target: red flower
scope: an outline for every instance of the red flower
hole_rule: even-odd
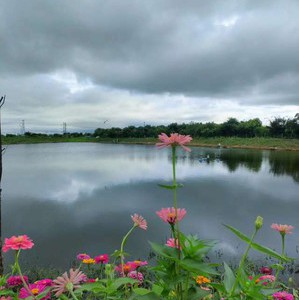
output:
[[[109,262],[109,258],[108,254],[101,254],[103,255],[96,256],[94,259],[96,264],[103,263],[103,264],[107,264]]]
[[[34,244],[30,238],[26,235],[21,235],[17,237],[15,236],[10,237],[12,238],[5,238],[5,240],[2,250],[3,248],[3,252],[6,252],[11,249],[13,250],[17,250],[24,249],[22,250],[30,249],[32,248]]]

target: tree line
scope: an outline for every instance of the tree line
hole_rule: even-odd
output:
[[[134,138],[155,137],[162,132],[169,134],[175,132],[182,134],[188,134],[194,137],[218,137],[222,136],[227,137],[242,137],[246,138],[259,137],[295,138],[299,138],[299,113],[297,113],[294,118],[288,118],[276,117],[272,120],[270,122],[269,126],[264,126],[260,119],[256,118],[245,121],[240,121],[235,118],[230,118],[225,122],[218,124],[212,122],[202,123],[192,122],[187,124],[185,123],[180,124],[176,123],[172,123],[166,126],[162,125],[154,126],[150,125],[140,126],[130,126],[122,128],[117,127],[107,128],[97,128],[93,134],[95,137],[106,138]]]

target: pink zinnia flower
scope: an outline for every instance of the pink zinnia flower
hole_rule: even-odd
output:
[[[121,264],[115,267],[115,270],[120,273],[120,276],[125,276],[130,272],[134,270],[134,266],[131,264],[127,263],[122,266]],[[123,273],[122,271],[123,269]]]
[[[277,292],[272,295],[274,300],[294,300],[294,296],[291,294],[284,291],[282,292]]]
[[[272,275],[273,270],[271,268],[267,267],[261,267],[260,270],[261,273],[267,275]]]
[[[178,240],[176,238],[176,240],[173,238],[169,238],[166,243],[165,245],[169,247],[176,248],[180,250],[182,249],[180,245],[179,244]]]
[[[36,281],[35,284],[43,285],[49,287],[47,286],[52,286],[53,284],[53,280],[51,279],[43,279]]]
[[[140,273],[142,272],[132,271],[128,273],[128,277],[133,278],[131,279],[135,279],[139,281],[139,284],[142,284],[144,279],[144,277],[142,273]]]
[[[2,250],[3,248],[3,252],[6,252],[11,249],[14,250],[24,249],[22,250],[30,249],[32,248],[34,244],[30,238],[26,235],[21,235],[19,236],[13,236],[10,238],[5,238],[5,240]]]
[[[147,228],[147,221],[141,216],[135,213],[134,215],[131,215],[131,217],[135,225],[136,226],[142,229],[146,230]]]
[[[268,283],[274,282],[276,279],[276,277],[272,275],[264,275],[262,276],[257,279],[257,283],[260,282],[262,282],[263,285],[268,285]]]
[[[146,261],[134,260],[136,261],[128,261],[127,264],[130,265],[131,265],[132,270],[134,270],[142,266],[144,266],[148,264],[148,262]]]
[[[71,289],[76,289],[80,287],[80,283],[85,282],[86,282],[87,278],[85,274],[81,271],[78,269],[74,270],[70,268],[69,275],[70,273],[69,277],[66,271],[62,276],[56,277],[58,278],[53,281],[54,284],[52,288],[52,291],[56,292],[54,296],[58,297],[64,292],[68,292],[71,287],[73,288]]]
[[[2,296],[1,295],[0,300],[11,300],[13,299],[9,296],[5,297],[6,296]]]
[[[287,234],[291,234],[293,229],[294,229],[294,227],[290,225],[285,225],[273,223],[271,226],[271,228],[279,232],[284,235]]]
[[[103,264],[107,264],[109,262],[109,258],[108,254],[101,254],[103,255],[96,256],[94,259],[96,264],[103,263]]]
[[[36,296],[37,296],[46,290],[46,286],[38,284],[29,284],[29,286],[28,286],[31,292],[31,293],[25,288],[24,287],[20,289],[19,298],[21,299],[25,299],[33,295]],[[42,300],[50,299],[50,293],[49,293],[44,297],[40,299]]]
[[[85,253],[81,253],[77,255],[77,259],[83,261],[85,259],[90,259],[91,257],[87,254]]]
[[[18,275],[14,275],[16,276],[10,276],[7,280],[7,284],[9,287],[13,287],[22,286],[23,284],[23,283],[20,276]],[[24,275],[23,278],[26,283],[28,283],[28,277]]]
[[[185,146],[185,144],[189,143],[192,139],[193,138],[188,135],[181,135],[177,133],[173,133],[168,137],[165,133],[161,133],[158,137],[160,141],[160,143],[156,143],[156,146],[160,149],[167,147],[180,145],[185,151],[191,152],[191,149]]]
[[[183,209],[177,208],[177,210],[173,207],[169,208],[163,208],[159,211],[156,212],[156,213],[163,221],[172,225],[174,225],[177,221],[181,221],[184,217],[186,215],[186,211],[183,207]]]

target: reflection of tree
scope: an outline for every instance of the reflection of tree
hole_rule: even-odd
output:
[[[260,151],[238,150],[235,150],[231,151],[227,151],[221,152],[219,159],[227,166],[230,172],[235,172],[238,167],[242,166],[252,171],[257,172],[260,170],[262,162],[262,152]]]
[[[278,152],[274,151],[276,152],[270,152],[269,159],[270,168],[270,172],[277,176],[282,175],[288,175],[292,177],[296,182],[299,182],[299,154],[295,152]]]

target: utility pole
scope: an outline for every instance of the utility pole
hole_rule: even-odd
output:
[[[3,263],[2,248],[2,197],[1,199],[2,193],[2,184],[1,186],[2,178],[2,154],[5,149],[2,148],[2,140],[1,121],[1,109],[5,102],[6,95],[5,97],[5,95],[1,97],[0,102],[0,275],[3,275],[4,271]]]

